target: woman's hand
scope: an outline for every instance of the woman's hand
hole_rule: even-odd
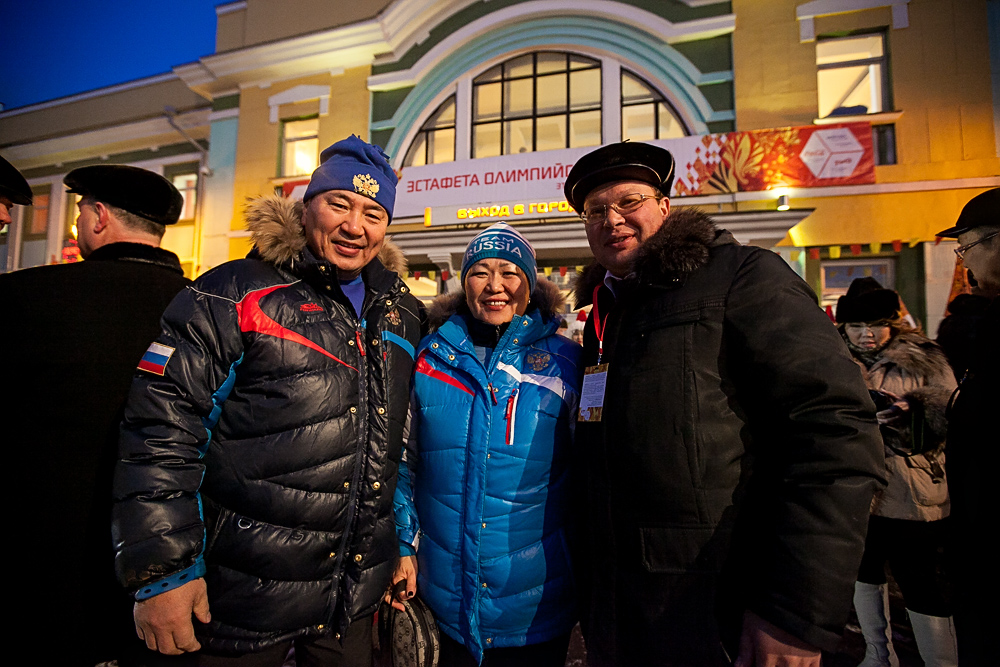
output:
[[[396,609],[405,611],[401,601],[413,598],[416,594],[417,560],[415,556],[401,556],[392,577],[390,588],[386,593],[384,599]],[[400,582],[405,582],[405,588],[401,588],[396,596],[392,594]]]
[[[876,418],[880,426],[901,427],[910,416],[911,406],[907,400],[902,398],[896,398],[893,404],[889,407],[876,413]]]

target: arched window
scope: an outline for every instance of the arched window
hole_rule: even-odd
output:
[[[444,101],[423,125],[411,145],[406,155],[403,166],[418,166],[455,161],[455,96],[453,95]]]
[[[597,146],[601,144],[601,62],[594,59],[572,54],[556,52],[536,52],[511,59],[475,77],[472,90],[472,128],[471,157],[476,158],[573,147]]]
[[[516,56],[475,75],[471,72],[454,83],[454,91],[420,126],[406,152],[401,167],[446,163],[469,157],[475,159],[522,153],[580,147],[584,148],[624,140],[644,141],[687,136],[690,131],[665,95],[651,84],[609,57],[596,58],[567,52],[540,51]],[[620,110],[621,135],[616,127]]]
[[[621,75],[621,100],[622,140],[644,141],[680,137],[688,134],[685,127],[663,96],[648,83],[637,76],[622,69]]]

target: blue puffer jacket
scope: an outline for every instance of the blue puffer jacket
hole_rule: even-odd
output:
[[[568,470],[571,456],[571,433],[579,392],[578,363],[582,347],[556,334],[557,321],[550,313],[562,298],[553,284],[540,279],[527,315],[515,317],[495,348],[488,370],[478,359],[463,314],[454,314],[419,346],[411,400],[409,436],[395,496],[396,522],[403,555],[418,553],[418,593],[432,609],[442,630],[481,660],[484,649],[536,644],[569,632],[576,621],[572,574],[565,537],[569,508]],[[454,311],[465,297],[461,294],[447,295],[445,309]]]

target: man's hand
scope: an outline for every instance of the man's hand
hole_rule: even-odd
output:
[[[192,613],[201,623],[209,623],[210,617],[206,583],[202,577],[174,589],[135,603],[134,610],[135,627],[139,638],[144,640],[149,649],[170,655],[175,655],[199,650],[201,646],[195,637],[192,619]]]
[[[733,667],[819,667],[822,652],[748,611],[746,611],[740,641],[739,654]]]
[[[405,611],[401,601],[413,598],[416,593],[417,565],[417,560],[415,556],[401,556],[393,575],[391,582],[390,588],[386,593],[384,598],[386,602],[390,603],[392,607],[401,611]],[[406,584],[405,589],[398,594],[398,598],[393,596],[392,592],[395,588],[397,583],[405,580]]]

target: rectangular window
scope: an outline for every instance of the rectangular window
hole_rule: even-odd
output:
[[[62,240],[62,247],[60,261],[63,263],[80,261],[81,259],[77,240],[78,236],[78,232],[76,222],[79,212],[77,205],[82,198],[80,195],[73,193],[66,193],[65,216],[63,221]]]
[[[171,180],[173,184],[181,194],[183,198],[183,205],[181,214],[179,220],[193,220],[195,217],[197,198],[198,173],[196,171],[188,173],[184,173],[173,176]]]
[[[46,186],[32,187],[33,195],[33,205],[24,207],[20,241],[20,257],[18,263],[21,268],[43,265],[49,262],[50,258],[46,256],[48,220],[50,205],[50,187]]]
[[[318,167],[319,149],[319,142],[318,138],[319,120],[317,116],[307,118],[282,121],[282,136],[280,176],[290,176],[309,175]]]
[[[872,126],[875,165],[890,165],[897,164],[895,132],[895,124],[885,124]]]
[[[821,38],[816,42],[816,52],[819,117],[860,115],[878,113],[892,109],[888,80],[888,61],[883,32],[843,37]]]
[[[25,236],[25,240],[45,238],[47,234],[47,230],[49,207],[49,193],[34,195],[31,209],[32,213],[30,219],[26,221]]]

